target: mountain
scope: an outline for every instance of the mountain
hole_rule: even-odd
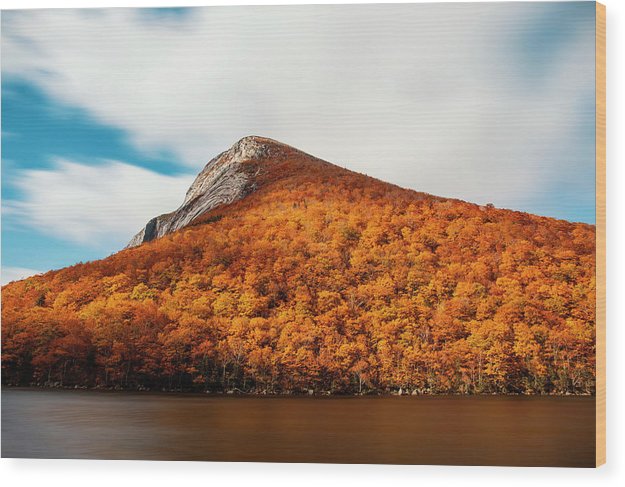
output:
[[[595,367],[595,227],[418,193],[347,170],[270,139],[248,136],[207,164],[190,188],[180,209],[151,219],[125,249],[105,259],[77,265],[6,285],[2,292],[2,379],[4,384],[215,391],[349,393],[408,391],[415,393],[594,393]]]
[[[253,192],[279,180],[291,179],[303,182],[312,181],[316,178],[336,177],[345,174],[352,178],[366,178],[373,185],[373,180],[337,167],[287,145],[271,139],[257,136],[249,136],[241,139],[230,148],[208,162],[187,191],[183,204],[176,211],[152,218],[130,241],[126,248],[133,247],[176,231],[190,224],[199,217],[222,205],[227,205],[243,198]]]

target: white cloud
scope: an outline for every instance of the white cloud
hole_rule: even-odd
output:
[[[28,268],[16,267],[10,267],[2,266],[0,273],[1,273],[1,284],[4,285],[10,282],[24,279],[31,276],[41,273],[41,271],[33,269]]]
[[[154,216],[171,211],[181,204],[187,188],[193,180],[192,176],[166,176],[135,166],[116,161],[110,161],[98,166],[89,166],[66,160],[58,160],[52,169],[20,171],[12,181],[22,194],[20,200],[8,200],[3,205],[3,213],[14,222],[18,222],[48,235],[102,249],[123,245]]]
[[[147,152],[169,149],[188,165],[196,168],[242,136],[252,134],[276,138],[331,161],[417,190],[527,210],[538,200],[552,198],[551,209],[557,213],[560,195],[548,196],[565,171],[570,175],[593,164],[593,153],[581,136],[580,108],[594,94],[594,23],[562,19],[555,7],[540,3],[473,4],[450,4],[207,8],[166,19],[134,9],[25,11],[3,13],[3,73],[25,78],[64,102],[84,108],[102,122],[124,129],[137,147]],[[583,173],[566,188],[573,200],[586,202],[594,186]],[[553,36],[563,26],[563,41],[534,45],[546,32]]]

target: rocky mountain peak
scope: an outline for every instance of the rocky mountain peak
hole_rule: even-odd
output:
[[[132,238],[127,247],[133,247],[175,231],[186,226],[199,216],[220,205],[231,203],[242,198],[256,189],[255,178],[261,169],[255,163],[271,156],[278,156],[290,147],[269,138],[254,136],[248,136],[241,139],[230,148],[208,162],[187,191],[185,198],[181,206],[174,212],[158,216],[152,219]]]

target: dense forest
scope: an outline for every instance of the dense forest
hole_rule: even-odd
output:
[[[181,231],[97,261],[81,264],[9,284],[2,289],[2,384],[161,390],[236,391],[263,393],[374,393],[403,392],[429,394],[442,393],[595,393],[595,228],[591,226],[439,198],[396,187],[295,152],[286,151],[272,161],[263,161],[257,189],[240,201],[212,210]]]

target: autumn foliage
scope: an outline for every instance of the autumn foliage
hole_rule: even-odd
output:
[[[595,227],[429,196],[393,186],[286,149],[280,155],[259,163],[258,189],[240,201],[214,210],[182,231],[98,261],[81,264],[4,286],[2,293],[2,383],[179,390],[272,392],[329,391],[340,393],[404,391],[427,393],[594,393],[595,376]]]

